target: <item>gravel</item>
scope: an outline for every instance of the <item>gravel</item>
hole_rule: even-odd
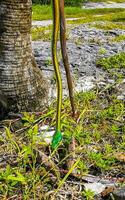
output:
[[[91,89],[99,82],[104,82],[106,77],[106,72],[101,69],[96,67],[96,62],[99,58],[111,56],[121,52],[125,52],[125,41],[117,42],[113,42],[111,41],[115,36],[124,35],[125,31],[123,30],[116,29],[109,31],[94,28],[88,24],[84,24],[76,27],[71,30],[69,35],[69,39],[67,42],[67,50],[68,52],[71,71],[75,88],[75,91],[86,91]],[[49,81],[51,85],[50,90],[50,99],[56,98],[56,89],[54,76],[54,72],[51,59],[51,42],[33,41],[32,44],[36,60],[39,66]],[[60,56],[59,54],[59,61],[62,75],[64,95],[65,97],[67,94],[67,87],[65,73]],[[121,93],[119,98],[123,98],[123,94]],[[60,48],[60,44],[58,42],[58,48]],[[125,94],[124,89],[123,92]]]

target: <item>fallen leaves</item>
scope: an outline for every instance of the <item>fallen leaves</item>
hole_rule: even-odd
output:
[[[119,161],[121,162],[125,162],[125,153],[121,152],[119,152],[115,154],[115,158]]]

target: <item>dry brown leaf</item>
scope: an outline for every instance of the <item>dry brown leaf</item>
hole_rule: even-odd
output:
[[[121,152],[123,153],[116,153],[115,156],[116,159],[121,162],[125,162],[125,153]]]
[[[115,187],[111,186],[110,187],[106,187],[106,189],[101,193],[102,197],[104,197],[108,195],[114,191],[115,189]]]

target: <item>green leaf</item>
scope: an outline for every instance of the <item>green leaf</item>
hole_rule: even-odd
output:
[[[16,173],[17,176],[16,176],[13,174],[8,176],[7,179],[7,180],[11,181],[15,181],[20,182],[23,184],[27,183],[26,182],[25,178],[21,173],[17,172]]]
[[[52,144],[53,145],[51,145],[53,150],[57,148],[59,144],[62,140],[62,135],[61,131],[56,131],[53,137]]]

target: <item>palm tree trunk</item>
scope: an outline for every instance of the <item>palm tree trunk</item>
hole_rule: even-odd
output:
[[[40,69],[38,68],[36,63],[32,52],[30,30],[31,32],[31,21],[32,5],[31,0],[0,0],[0,91],[2,91],[2,94],[6,96],[9,101],[9,106],[11,109],[15,109],[19,111],[36,111],[42,109],[42,106],[46,103],[47,93],[48,93],[47,84],[42,74]]]

